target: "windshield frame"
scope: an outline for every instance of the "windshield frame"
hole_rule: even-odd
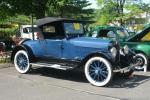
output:
[[[127,30],[123,28],[117,28],[116,31],[117,34],[120,39],[126,39],[130,37],[130,36]],[[123,33],[124,36],[122,36],[117,32],[119,31]],[[123,30],[124,31],[122,31],[122,30]]]

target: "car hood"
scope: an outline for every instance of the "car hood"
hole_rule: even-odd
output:
[[[82,47],[80,46],[85,47],[87,47],[90,48],[88,47],[93,48],[103,48],[108,49],[108,47],[110,44],[111,40],[107,39],[94,38],[90,37],[79,37],[71,39],[70,38],[70,42],[76,46],[78,46]]]
[[[149,33],[150,29],[150,27],[146,27],[144,30],[139,33],[136,34],[127,40],[129,42],[136,41],[134,40],[139,40],[140,39],[148,33]]]

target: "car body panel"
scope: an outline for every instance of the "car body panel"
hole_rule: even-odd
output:
[[[70,40],[64,39],[59,39],[53,40],[55,39],[36,40],[32,40],[26,41],[22,44],[27,45],[32,49],[32,50],[35,56],[37,57],[41,57],[45,55],[45,57],[53,57],[67,59],[72,59],[70,60],[76,59],[81,60],[85,58],[88,54],[93,53],[100,52],[109,53],[108,48],[110,41],[106,40],[103,40],[85,37],[86,38],[80,37],[82,38],[78,37],[77,38],[69,39]]]
[[[134,50],[136,52],[140,52],[146,54],[149,58],[150,56],[150,41],[141,41],[140,39],[148,33],[150,29],[150,27],[146,27],[143,31],[138,34],[136,34],[133,36],[126,38],[120,38],[116,31],[116,30],[121,29],[121,28],[113,26],[99,26],[95,28],[90,32],[88,33],[87,34],[88,37],[90,33],[91,35],[91,32],[95,31],[99,31],[103,29],[106,29],[112,31],[116,34],[116,39],[120,44],[121,48],[122,47],[126,45],[130,46],[128,47]],[[109,39],[111,39],[110,37]]]
[[[97,52],[104,52],[102,53],[106,52],[109,53],[108,48],[109,41],[105,41],[105,43],[103,40],[99,40],[90,38],[75,38],[73,39],[64,41],[63,43],[64,45],[63,54],[63,58],[72,59],[70,58],[81,60],[83,59],[89,54]]]
[[[136,51],[134,52],[140,52],[146,54],[149,58],[150,56],[150,43],[146,42],[125,42],[121,44],[123,45],[122,46],[127,45],[132,49]]]
[[[117,69],[120,70],[121,68],[130,67],[130,63],[126,64],[120,64],[120,58],[124,58],[124,56],[120,57],[121,56],[119,52],[120,50],[119,46],[118,46],[117,42],[109,39],[102,39],[87,37],[84,36],[84,28],[82,24],[82,21],[73,20],[61,18],[45,18],[37,21],[37,26],[39,27],[41,31],[41,35],[43,35],[43,38],[39,38],[36,40],[28,40],[21,42],[19,47],[16,47],[12,54],[14,55],[17,51],[18,50],[22,50],[22,49],[28,52],[29,49],[29,55],[32,55],[33,61],[32,59],[33,62],[44,61],[47,63],[51,63],[54,62],[54,64],[59,63],[60,63],[64,66],[63,62],[64,63],[71,66],[75,63],[72,62],[74,62],[78,65],[74,67],[80,66],[84,66],[85,62],[90,58],[94,56],[97,56],[102,57],[106,59],[113,65],[113,69]],[[112,47],[115,51],[117,56],[113,56],[111,51]],[[27,47],[28,49],[25,48]]]

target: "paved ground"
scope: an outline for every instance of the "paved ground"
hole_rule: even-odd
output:
[[[143,72],[136,72],[134,73],[134,77],[130,79],[124,79],[117,77],[116,76],[112,83],[109,87],[96,87],[89,84],[82,73],[81,72],[73,71],[74,72],[56,70],[48,68],[40,68],[34,69],[31,73],[27,74],[19,74],[12,65],[8,64],[0,64],[0,100],[129,100],[127,99],[134,100],[150,100],[150,72],[145,73]]]

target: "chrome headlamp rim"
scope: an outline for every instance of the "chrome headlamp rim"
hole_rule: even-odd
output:
[[[128,54],[129,52],[129,48],[126,44],[123,48],[123,50],[124,54]]]
[[[113,46],[110,50],[111,53],[113,57],[116,57],[117,53],[117,49],[114,47]]]

